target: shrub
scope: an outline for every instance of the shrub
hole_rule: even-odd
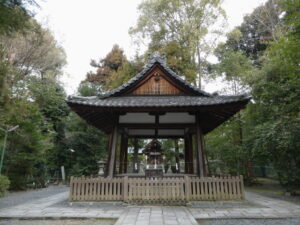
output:
[[[5,192],[6,192],[10,185],[10,181],[9,181],[8,177],[4,176],[5,175],[0,175],[0,197],[4,196]]]

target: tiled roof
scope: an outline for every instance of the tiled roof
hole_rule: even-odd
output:
[[[219,105],[231,103],[242,102],[248,102],[250,98],[244,95],[232,96],[220,96],[215,96],[206,97],[200,96],[132,96],[110,97],[106,98],[96,97],[77,97],[75,96],[71,97],[66,101],[70,104],[74,104],[90,106],[107,107],[113,108],[124,107],[179,107],[202,106]]]
[[[115,89],[103,95],[102,97],[109,97],[116,96],[121,92],[125,90],[139,81],[146,75],[148,71],[152,69],[152,68],[156,63],[160,64],[170,77],[179,82],[184,87],[185,87],[195,94],[203,96],[212,96],[208,93],[207,93],[196,87],[191,84],[183,79],[167,66],[165,57],[161,56],[159,52],[154,52],[149,58],[147,63],[143,70],[127,82]]]

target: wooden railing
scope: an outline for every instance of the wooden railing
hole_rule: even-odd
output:
[[[110,200],[108,201],[115,200],[123,200],[123,178],[104,178],[100,177],[98,178],[80,177],[76,178],[71,176],[70,185],[70,201],[95,201]]]
[[[186,176],[182,178],[167,178],[165,177],[156,179],[142,178],[130,178],[126,177],[120,178],[105,178],[71,177],[70,184],[70,192],[69,201],[111,201],[140,202],[184,202],[202,200],[221,200],[244,199],[244,189],[243,178],[242,176],[232,177],[206,177],[202,178]]]

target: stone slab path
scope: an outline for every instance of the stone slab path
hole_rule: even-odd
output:
[[[123,215],[119,218],[115,225],[198,225],[197,221],[194,218],[186,207],[162,207],[152,206],[154,207],[148,206],[150,207],[130,207],[124,211]]]
[[[300,218],[300,205],[259,195],[254,193],[246,192],[246,200],[251,204],[247,207],[234,207],[227,208],[225,203],[223,207],[206,207],[204,203],[202,207],[182,207],[150,206],[113,206],[112,204],[108,207],[101,203],[99,206],[95,204],[94,205],[84,204],[71,206],[67,204],[60,204],[68,199],[68,190],[61,193],[33,200],[10,207],[0,209],[0,219],[74,219],[79,218],[84,219],[88,218],[115,219],[117,225],[178,225],[182,224],[189,225],[196,225],[198,219],[218,219],[241,218],[247,219],[288,218]],[[220,204],[217,202],[211,205]]]
[[[64,192],[59,194],[29,202],[12,207],[6,208],[0,210],[0,219],[7,218],[20,218],[24,219],[39,218],[45,218],[43,219],[52,218],[99,218],[118,219],[121,215],[124,210],[122,209],[101,208],[79,207],[67,207],[59,206],[55,205],[55,204],[64,200],[68,198],[69,192]]]
[[[217,219],[240,218],[247,218],[251,219],[260,218],[287,218],[300,217],[300,205],[296,205],[296,204],[281,200],[274,199],[250,192],[246,192],[246,200],[247,200],[257,206],[256,207],[246,208],[240,208],[220,209],[222,208],[215,209],[191,208],[189,209],[191,213],[195,219],[208,219],[213,218]]]

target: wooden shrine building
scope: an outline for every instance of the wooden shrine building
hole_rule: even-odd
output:
[[[144,69],[130,80],[114,90],[101,96],[87,97],[77,97],[73,96],[68,98],[67,102],[71,109],[90,124],[96,127],[109,135],[109,155],[107,163],[106,178],[112,178],[124,174],[131,177],[127,170],[128,166],[127,160],[128,156],[128,138],[164,139],[162,138],[181,138],[184,142],[184,175],[196,176],[202,178],[207,176],[205,161],[205,151],[203,141],[203,136],[211,131],[227,120],[242,109],[249,102],[250,98],[244,95],[228,96],[207,93],[190,84],[168,67],[165,58],[156,52],[149,57],[148,62]]]

